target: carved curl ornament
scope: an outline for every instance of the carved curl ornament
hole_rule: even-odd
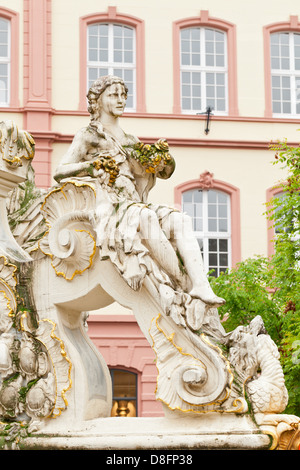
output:
[[[17,292],[18,283],[17,282],[18,270],[16,266],[8,262],[4,257],[0,257],[0,408],[1,430],[5,430],[5,423],[13,423],[20,419],[29,426],[30,431],[36,429],[42,419],[57,416],[67,407],[66,392],[71,386],[71,364],[65,353],[63,343],[55,334],[55,324],[49,320],[38,321],[35,312],[24,305]]]
[[[41,209],[44,214],[48,228],[48,230],[39,243],[39,247],[44,254],[51,258],[51,264],[58,276],[62,276],[67,280],[72,280],[76,275],[81,274],[91,266],[96,250],[96,242],[91,223],[96,196],[93,187],[88,184],[71,181],[52,191],[47,195]]]

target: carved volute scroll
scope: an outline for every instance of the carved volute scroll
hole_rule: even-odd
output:
[[[50,192],[46,197],[41,209],[44,214],[48,226],[48,230],[39,243],[39,247],[44,254],[51,258],[51,263],[57,275],[64,277],[67,280],[72,280],[76,275],[81,274],[92,265],[96,249],[95,235],[92,224],[93,212],[95,205],[95,193],[94,188],[90,185],[74,181],[70,181]]]

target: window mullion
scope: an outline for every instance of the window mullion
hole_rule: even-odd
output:
[[[113,29],[113,25],[114,24],[110,23],[108,25],[108,66],[110,75],[112,73],[114,53],[114,44]]]

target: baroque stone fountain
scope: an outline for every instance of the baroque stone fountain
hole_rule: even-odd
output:
[[[34,155],[34,139],[25,131],[20,131],[12,120],[0,123],[0,206],[1,216],[0,239],[0,445],[5,448],[50,449],[297,449],[300,442],[300,417],[283,414],[289,401],[277,348],[265,329],[261,317],[228,333],[222,328],[217,309],[224,301],[212,292],[203,269],[201,254],[193,234],[190,218],[174,208],[147,203],[147,197],[157,178],[168,179],[176,166],[166,141],[161,140],[152,145],[144,145],[134,136],[126,134],[119,126],[119,118],[124,110],[127,94],[126,85],[118,78],[110,76],[98,79],[89,90],[88,99],[91,118],[88,126],[78,131],[55,173],[56,185],[48,190],[37,189],[31,164]],[[162,403],[165,416],[158,418],[111,418],[112,390],[109,370],[102,356],[89,338],[85,325],[86,312],[104,307],[115,301],[132,310],[141,329],[156,354],[157,376],[156,399]]]

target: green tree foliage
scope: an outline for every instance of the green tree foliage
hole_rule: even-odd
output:
[[[277,345],[281,354],[281,362],[285,376],[286,385],[289,393],[289,403],[285,412],[300,416],[300,265],[300,147],[290,147],[284,141],[270,147],[275,153],[274,165],[281,165],[287,174],[287,179],[282,183],[278,183],[278,188],[282,193],[281,197],[274,197],[267,205],[265,216],[271,220],[276,231],[276,235],[274,240],[275,252],[271,258],[259,256],[243,261],[233,269],[221,275],[217,278],[210,278],[211,284],[216,294],[226,299],[226,304],[218,309],[226,331],[231,331],[238,326],[248,324],[257,314],[262,317],[267,331]]]

